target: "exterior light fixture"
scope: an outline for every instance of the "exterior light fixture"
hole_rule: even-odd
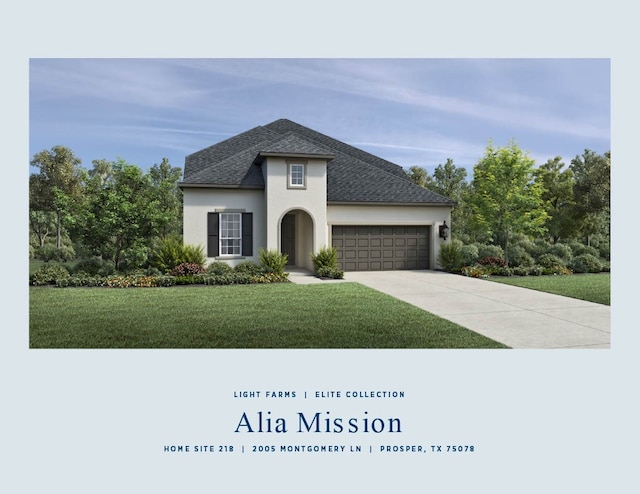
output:
[[[449,227],[447,225],[445,220],[442,225],[439,226],[439,237],[445,240],[446,241],[447,239]]]

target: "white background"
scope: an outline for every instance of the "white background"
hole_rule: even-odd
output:
[[[241,2],[220,8],[211,2],[111,2],[99,4],[68,0],[57,2],[24,2],[4,14],[0,36],[3,65],[1,112],[4,172],[2,266],[1,392],[0,491],[7,492],[125,493],[132,492],[378,492],[492,492],[497,493],[638,492],[637,326],[633,310],[635,273],[637,160],[638,68],[632,46],[637,44],[635,16],[609,1],[607,9],[582,2],[542,1],[516,8],[514,2],[454,2],[435,6],[422,2]],[[28,350],[27,228],[28,134],[28,58],[33,57],[101,57],[105,56],[146,57],[435,57],[603,57],[612,59],[613,267],[611,350],[543,351],[328,351]],[[241,412],[263,409],[292,418],[300,408],[353,417],[362,413],[401,417],[404,431],[399,444],[475,444],[474,455],[336,455],[315,453],[262,455],[174,455],[163,453],[164,444],[258,444],[302,442],[292,432],[284,439],[259,434],[254,441],[233,433]],[[407,398],[395,401],[244,401],[231,398],[234,390],[404,390]],[[312,439],[317,444],[381,444],[385,438],[345,438],[336,434]]]

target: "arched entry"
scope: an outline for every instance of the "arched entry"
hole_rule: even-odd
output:
[[[314,239],[314,228],[313,219],[306,211],[299,209],[288,211],[281,219],[280,232],[280,251],[288,255],[288,267],[306,268],[312,270],[313,268],[310,255],[313,251]]]

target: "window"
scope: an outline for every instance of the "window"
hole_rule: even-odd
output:
[[[207,257],[222,257],[253,256],[253,214],[248,212],[229,211],[231,212],[209,212],[207,216]]]
[[[220,256],[234,256],[241,255],[241,246],[242,242],[241,213],[220,213]]]
[[[288,186],[291,188],[305,188],[305,165],[301,163],[289,163],[289,179]]]

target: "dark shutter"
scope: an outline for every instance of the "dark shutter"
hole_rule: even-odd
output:
[[[207,237],[208,241],[207,254],[208,257],[215,257],[219,256],[219,213],[208,213],[207,220]]]
[[[242,256],[253,256],[253,236],[252,213],[242,213]]]

